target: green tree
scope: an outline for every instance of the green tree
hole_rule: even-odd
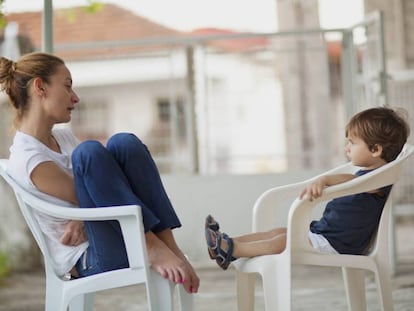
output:
[[[102,9],[103,8],[103,4],[99,1],[93,0],[85,0],[87,4],[84,8],[86,12],[90,13],[94,13]],[[6,0],[0,0],[0,30],[4,28],[5,27],[7,23],[4,13],[4,9],[3,4],[4,4]]]
[[[4,0],[0,0],[0,30],[4,28],[6,24],[5,16],[4,15],[3,10],[3,6]]]
[[[5,253],[1,252],[0,253],[0,281],[8,275],[10,271],[9,268],[8,256]]]

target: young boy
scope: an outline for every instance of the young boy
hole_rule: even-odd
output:
[[[299,194],[300,198],[306,198],[312,200],[321,196],[324,188],[351,180],[378,168],[395,159],[401,151],[409,134],[409,126],[403,117],[393,109],[381,107],[365,110],[353,116],[347,125],[345,132],[347,140],[345,151],[352,164],[362,168],[353,175],[349,174],[327,175],[322,176],[310,184]],[[319,251],[326,253],[361,254],[366,252],[372,235],[377,229],[383,208],[392,185],[374,191],[337,198],[327,203],[322,218],[318,221],[312,221],[310,225],[309,240],[312,246]],[[251,257],[263,255],[280,253],[286,248],[286,228],[278,228],[265,232],[259,232],[232,238],[219,230],[219,225],[211,215],[206,217],[205,234],[210,258],[216,261],[219,266],[225,270],[232,261],[240,257]]]

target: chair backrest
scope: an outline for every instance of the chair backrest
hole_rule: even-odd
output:
[[[11,177],[7,174],[6,169],[8,161],[7,159],[0,159],[0,174],[3,178],[10,186],[13,190],[15,194],[17,202],[27,224],[39,247],[43,255],[45,262],[46,270],[56,266],[50,255],[50,253],[42,231],[35,215],[34,216],[35,211],[32,205],[37,203],[38,204],[42,204],[42,201],[34,196],[24,189]]]
[[[380,221],[377,232],[372,238],[372,241],[367,254],[382,252],[388,253],[389,250],[388,247],[390,235],[389,232],[390,226],[390,222],[393,221],[392,218],[393,193],[395,188],[394,186],[384,206]],[[394,161],[390,163],[390,168],[395,167],[396,172],[397,176],[396,175],[394,184],[397,182],[401,172],[402,164],[406,159],[414,154],[414,146],[406,144],[401,152],[398,157]],[[380,241],[385,241],[388,243],[381,244],[388,246],[383,248],[379,242]]]

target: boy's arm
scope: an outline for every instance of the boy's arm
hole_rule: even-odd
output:
[[[307,186],[305,189],[303,189],[299,196],[300,199],[307,195],[311,201],[321,196],[324,188],[345,182],[356,178],[356,176],[352,174],[338,174],[334,175],[325,175],[318,178]]]

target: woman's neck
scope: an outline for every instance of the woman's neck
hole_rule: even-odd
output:
[[[60,152],[60,148],[57,142],[53,136],[52,131],[53,125],[48,125],[47,123],[33,122],[32,123],[30,119],[22,120],[21,125],[18,130],[28,135],[32,136],[41,142],[49,148],[57,152]]]

